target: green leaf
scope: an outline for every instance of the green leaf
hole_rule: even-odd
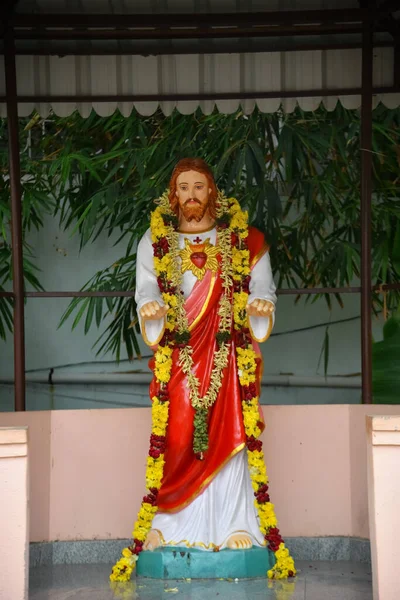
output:
[[[322,359],[323,357],[324,363],[324,376],[327,377],[328,368],[329,360],[329,325],[327,328],[326,326],[324,338],[322,346],[317,369],[319,368]]]
[[[399,393],[400,385],[400,371],[399,367],[400,361],[400,328],[395,331],[391,331],[389,337],[380,342],[373,344],[373,350],[372,354],[373,362],[373,400],[375,403],[388,404],[398,404],[400,401]]]
[[[248,144],[251,149],[254,156],[262,172],[265,173],[266,169],[266,166],[264,157],[261,150],[260,146],[253,141],[251,139],[248,143]]]
[[[392,255],[392,262],[396,272],[399,277],[400,275],[400,218],[397,219],[395,235],[394,239]]]
[[[78,299],[81,301],[81,306],[73,322],[72,326],[72,330],[74,330],[80,321],[90,301],[90,298],[82,298]]]
[[[98,297],[95,299],[96,303],[96,321],[97,327],[100,327],[102,318],[103,300],[103,298],[99,297]]]
[[[385,323],[383,329],[383,333],[385,342],[391,338],[396,338],[396,336],[400,338],[400,316],[395,315],[388,319]],[[399,364],[399,370],[400,368],[400,362]]]
[[[89,332],[92,322],[97,298],[90,297],[92,298],[88,298],[88,308],[86,316],[85,323],[84,331],[85,335]]]

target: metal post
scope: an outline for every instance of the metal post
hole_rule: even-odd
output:
[[[11,205],[12,260],[14,303],[14,368],[15,390],[15,411],[25,411],[25,354],[24,331],[24,289],[23,266],[23,245],[22,226],[21,203],[19,131],[18,122],[15,47],[12,30],[7,30],[5,37],[4,55],[5,67],[7,113],[9,140],[9,154]]]
[[[372,403],[372,336],[371,332],[372,322],[371,314],[372,308],[372,296],[371,287],[372,283],[371,270],[371,199],[372,187],[371,183],[372,173],[372,156],[371,152],[372,142],[372,106],[373,50],[373,33],[372,22],[366,20],[363,25],[362,60],[362,95],[361,118],[361,341],[362,363],[362,402],[366,404]]]

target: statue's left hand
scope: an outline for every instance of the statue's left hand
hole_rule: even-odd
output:
[[[248,316],[267,317],[271,316],[275,309],[274,305],[271,301],[260,299],[256,299],[246,306]]]

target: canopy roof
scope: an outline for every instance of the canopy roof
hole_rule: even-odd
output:
[[[361,105],[361,54],[363,23],[368,18],[374,21],[374,103],[381,101],[391,108],[400,105],[400,89],[396,74],[400,36],[400,12],[394,12],[396,1],[384,0],[375,14],[359,8],[358,0],[335,0],[335,10],[330,10],[328,0],[156,0],[19,0],[12,20],[17,58],[17,85],[20,116],[29,115],[35,107],[45,117],[52,107],[57,114],[66,115],[77,109],[86,117],[93,108],[100,115],[111,115],[117,107],[127,116],[134,107],[143,115],[152,114],[159,105],[166,115],[176,108],[187,115],[199,107],[207,114],[216,106],[221,112],[232,113],[241,105],[245,112],[251,112],[256,105],[264,112],[274,112],[282,102],[285,111],[291,112],[298,103],[304,110],[315,110],[322,101],[330,111],[340,99],[345,107],[356,108]],[[0,59],[0,115],[6,115],[3,59]]]

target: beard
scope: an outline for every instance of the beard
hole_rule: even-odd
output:
[[[190,199],[186,201],[184,205],[181,207],[182,213],[186,221],[190,222],[194,220],[200,222],[204,216],[206,212],[207,208],[207,204],[203,204],[198,200],[194,198],[194,199]],[[191,200],[196,200],[196,205],[192,205],[188,206],[188,202]]]

